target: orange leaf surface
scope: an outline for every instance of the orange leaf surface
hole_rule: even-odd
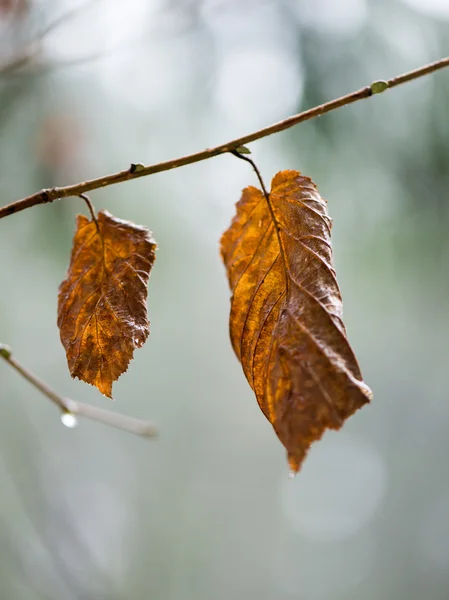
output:
[[[339,429],[347,418],[371,398],[372,392],[363,382],[359,367],[347,340],[342,318],[342,302],[333,265],[330,236],[331,224],[326,205],[312,180],[295,171],[283,171],[274,176],[268,202],[263,193],[253,186],[244,189],[231,225],[221,238],[221,250],[232,292],[230,322],[231,341],[249,383],[256,395],[260,408],[273,426],[279,438],[287,450],[289,463],[293,472],[298,471],[311,443],[319,439],[327,428]]]
[[[149,334],[146,303],[149,274],[155,259],[156,244],[148,229],[114,217],[105,210],[98,213],[98,226],[83,215],[78,215],[70,263],[67,276],[60,286],[58,302],[58,323],[62,343],[65,349],[71,375],[95,386],[106,396],[111,397],[113,383],[127,368],[135,349],[143,345]]]

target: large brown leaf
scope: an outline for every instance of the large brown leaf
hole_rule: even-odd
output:
[[[98,213],[98,230],[95,222],[82,215],[77,216],[77,225],[68,273],[59,290],[58,309],[58,325],[62,342],[65,348],[71,375],[96,386],[104,395],[111,397],[112,384],[127,368],[135,349],[143,345],[149,334],[146,303],[149,274],[155,259],[156,244],[148,229],[114,217],[105,210]]]
[[[290,467],[294,473],[298,470],[312,442],[319,439],[327,428],[338,429],[348,417],[371,398],[371,391],[363,382],[359,367],[347,340],[342,318],[342,302],[333,265],[330,237],[331,223],[326,207],[313,182],[296,171],[283,171],[274,176],[268,203],[263,193],[255,187],[244,188],[232,225],[222,236],[221,251],[226,268],[232,293],[230,321],[230,332],[232,344],[260,406],[287,450]]]

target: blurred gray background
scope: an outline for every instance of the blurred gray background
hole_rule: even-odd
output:
[[[250,145],[267,184],[278,169],[297,169],[315,179],[334,219],[334,250],[349,337],[375,400],[352,417],[340,432],[331,432],[315,445],[296,479],[289,481],[285,452],[259,408],[234,355],[228,337],[229,290],[217,247],[221,233],[229,224],[242,187],[257,183],[250,166],[229,155],[90,193],[95,206],[151,228],[160,246],[149,286],[150,339],[114,387],[114,404],[88,385],[70,379],[56,324],[57,289],[67,269],[76,214],[86,210],[81,200],[73,198],[27,210],[0,221],[0,341],[9,344],[20,361],[63,395],[159,423],[160,439],[146,441],[86,420],[70,431],[61,424],[57,409],[5,364],[0,362],[0,599],[13,599],[302,600],[447,599],[449,595],[449,403],[447,377],[449,369],[448,264],[449,254],[449,69]],[[5,204],[48,186],[64,185],[127,168],[131,162],[159,162],[226,141],[353,90],[449,54],[449,4],[447,0],[95,0],[0,0],[0,204]]]

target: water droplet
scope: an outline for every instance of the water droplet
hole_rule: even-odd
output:
[[[296,474],[296,472],[292,470],[291,470],[288,475],[288,479],[293,480],[295,478]]]
[[[76,427],[77,423],[77,419],[75,415],[69,412],[64,412],[61,416],[61,421],[65,426],[69,428],[73,428]]]

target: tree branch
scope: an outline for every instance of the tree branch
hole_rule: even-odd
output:
[[[182,157],[148,166],[140,164],[131,164],[130,168],[116,173],[68,186],[46,189],[14,202],[0,208],[0,219],[36,205],[43,204],[67,197],[78,196],[86,192],[96,189],[199,162],[219,155],[237,150],[244,145],[285,130],[305,121],[312,119],[342,107],[383,92],[389,89],[429,74],[449,66],[449,56],[417,69],[392,78],[386,81],[380,80],[351,93],[292,116],[284,120],[224,144]]]
[[[4,75],[9,75],[26,65],[38,55],[39,49],[39,44],[50,34],[66,22],[76,17],[84,11],[89,9],[97,0],[88,0],[74,8],[71,9],[61,15],[45,27],[36,37],[32,42],[28,43],[27,47],[18,55],[0,65],[0,77]]]
[[[8,346],[0,343],[0,356],[12,367],[43,394],[53,402],[60,410],[63,416],[70,415],[84,417],[138,435],[146,437],[156,437],[158,433],[156,427],[153,423],[130,417],[75,401],[69,398],[64,398],[60,396],[16,360]]]

